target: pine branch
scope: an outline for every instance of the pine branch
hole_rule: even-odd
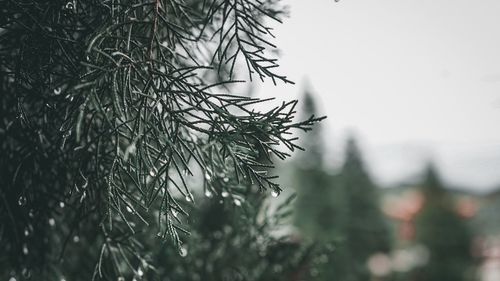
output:
[[[277,48],[268,39],[273,36],[266,20],[280,21],[282,11],[278,1],[238,0],[210,0],[202,1],[160,0],[141,2],[128,0],[102,1],[25,1],[4,0],[0,6],[0,78],[2,91],[0,117],[0,143],[1,197],[9,204],[0,204],[0,219],[8,223],[0,225],[0,240],[11,246],[9,252],[20,271],[27,265],[40,270],[55,256],[62,256],[72,236],[83,232],[85,224],[101,246],[94,254],[98,259],[93,277],[97,279],[118,276],[126,267],[136,272],[135,261],[143,259],[141,244],[137,237],[145,229],[158,228],[162,239],[171,241],[180,250],[186,232],[186,204],[194,201],[193,188],[188,181],[200,169],[204,179],[204,190],[213,196],[234,200],[243,198],[252,184],[262,191],[280,192],[281,188],[275,181],[276,177],[267,173],[275,156],[282,160],[299,147],[293,134],[298,130],[308,131],[312,125],[323,118],[312,117],[304,121],[294,121],[296,101],[285,103],[269,111],[259,112],[254,110],[255,105],[269,101],[241,96],[227,91],[232,84],[243,82],[232,80],[239,57],[246,65],[251,80],[254,74],[261,79],[291,83],[285,76],[276,74],[277,60],[269,57],[268,50]],[[36,235],[44,235],[56,228],[61,232],[52,241],[37,240],[20,235],[30,226]],[[23,255],[24,245],[42,261],[36,262]],[[48,243],[57,244],[61,239],[61,249],[47,250]]]

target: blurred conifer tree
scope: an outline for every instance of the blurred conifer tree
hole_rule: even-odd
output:
[[[307,237],[316,240],[331,240],[341,228],[343,217],[342,213],[345,209],[343,205],[344,201],[342,195],[336,194],[342,191],[333,186],[334,181],[333,176],[326,173],[324,169],[323,156],[325,152],[325,148],[323,142],[323,132],[321,126],[317,126],[313,131],[303,137],[301,145],[305,147],[308,152],[299,154],[295,163],[296,187],[298,196],[295,219],[297,226],[301,229],[301,233]],[[303,114],[313,116],[318,115],[314,98],[310,91],[306,91],[303,98],[304,102],[303,110]]]
[[[346,249],[343,241],[345,236],[347,203],[343,189],[338,185],[336,176],[327,173],[324,168],[324,159],[325,149],[323,141],[324,136],[321,126],[317,126],[313,131],[303,137],[301,144],[306,148],[307,153],[299,154],[295,161],[295,185],[297,196],[294,213],[295,223],[299,230],[303,243],[313,245],[314,254],[308,262],[308,268],[305,274],[305,280],[350,280],[351,270],[349,266],[351,259],[350,254]],[[317,115],[316,102],[312,93],[307,90],[303,96],[304,104],[302,110],[304,115]]]
[[[473,260],[471,255],[472,237],[466,221],[459,216],[456,206],[450,194],[443,186],[433,165],[429,165],[426,170],[426,176],[422,188],[425,200],[424,206],[416,218],[416,237],[417,241],[427,247],[429,251],[429,260],[426,265],[418,269],[415,280],[420,281],[439,281],[449,280],[457,281],[472,280],[469,271],[471,268]]]
[[[365,169],[361,154],[353,138],[349,139],[346,145],[345,161],[340,172],[336,176],[325,172],[323,156],[325,152],[323,145],[323,136],[320,125],[304,137],[302,143],[309,153],[300,155],[296,164],[296,187],[298,195],[295,213],[295,222],[305,240],[314,243],[317,253],[314,260],[310,262],[310,280],[351,280],[362,281],[371,279],[366,263],[369,257],[377,253],[389,253],[391,245],[391,238],[387,223],[380,210],[377,190]],[[304,115],[317,115],[316,106],[312,95],[307,91],[304,100]]]
[[[347,205],[347,222],[345,232],[346,242],[346,246],[351,256],[353,263],[353,272],[358,276],[353,280],[368,280],[370,274],[366,265],[369,257],[377,253],[388,253],[391,248],[391,237],[387,223],[381,211],[379,204],[378,190],[372,181],[364,165],[361,153],[355,139],[351,136],[346,143],[345,160],[338,179],[346,197]]]

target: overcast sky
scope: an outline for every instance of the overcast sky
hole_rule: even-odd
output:
[[[332,163],[337,161],[346,132],[353,131],[359,136],[373,175],[382,183],[392,184],[416,176],[426,160],[435,159],[447,183],[485,191],[500,183],[500,0],[467,1],[461,0],[342,0],[338,3],[331,0],[286,0],[290,7],[290,17],[276,29],[276,42],[282,51],[281,72],[286,73],[298,85],[273,87],[270,83],[262,86],[259,93],[284,99],[295,98],[308,83],[316,93],[322,113],[329,115],[326,122],[328,143],[330,144]]]

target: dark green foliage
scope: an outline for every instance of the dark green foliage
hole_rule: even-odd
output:
[[[386,220],[382,214],[379,205],[377,189],[371,180],[364,166],[361,154],[354,139],[350,138],[346,145],[345,158],[344,163],[340,172],[334,179],[334,185],[338,191],[335,193],[342,198],[337,198],[337,202],[341,201],[343,204],[337,203],[337,208],[342,211],[343,218],[342,223],[339,227],[342,239],[332,257],[332,262],[338,270],[330,276],[335,276],[341,280],[363,281],[371,279],[367,264],[368,258],[374,254],[383,252],[388,253],[391,248],[391,238]]]
[[[351,138],[348,140],[346,148],[346,158],[339,177],[339,181],[345,191],[346,200],[349,207],[347,213],[348,221],[346,232],[350,251],[354,259],[358,262],[364,264],[369,256],[378,252],[389,252],[391,242],[387,223],[382,214],[379,205],[377,189],[366,171],[361,154],[355,140]]]
[[[295,213],[295,222],[306,243],[315,244],[316,257],[310,261],[310,280],[323,280],[364,281],[370,279],[370,274],[366,265],[367,259],[372,255],[379,252],[389,252],[391,241],[387,224],[379,208],[377,191],[364,167],[361,155],[354,140],[349,140],[347,144],[345,162],[340,172],[336,176],[326,173],[323,166],[323,156],[325,152],[322,143],[323,137],[319,127],[314,129],[311,133],[304,137],[303,144],[309,152],[296,162],[296,186],[298,195]],[[316,111],[312,97],[306,93],[304,113],[308,115],[315,115]]]
[[[305,170],[318,171],[322,169],[324,164],[324,156],[326,147],[325,147],[323,139],[323,128],[320,123],[314,128],[316,129],[310,131],[306,136],[305,134],[301,145],[306,149],[307,153],[302,153],[298,154],[299,159],[300,163],[300,167]],[[302,99],[303,100],[302,111],[302,115],[307,116],[317,116],[318,114],[316,106],[316,101],[313,94],[309,91],[306,91]]]
[[[424,266],[416,271],[416,280],[427,281],[453,281],[470,280],[467,276],[472,264],[471,247],[472,237],[469,229],[466,223],[458,214],[453,201],[449,193],[443,187],[434,168],[429,166],[427,172],[425,181],[422,188],[425,198],[425,206],[416,218],[417,241],[428,248],[430,255],[428,263]]]
[[[0,243],[3,249],[0,258],[0,278],[37,276],[37,280],[54,280],[66,274],[85,280],[93,279],[114,280],[118,276],[136,274],[137,263],[148,259],[145,241],[157,236],[176,249],[180,249],[189,229],[179,217],[190,215],[183,201],[194,201],[192,177],[203,178],[204,191],[216,195],[229,194],[231,199],[246,197],[254,184],[261,191],[281,191],[280,187],[268,172],[272,156],[283,159],[298,147],[292,134],[294,130],[308,131],[320,118],[311,117],[302,122],[294,122],[296,101],[284,103],[264,113],[252,108],[263,100],[244,97],[232,92],[234,68],[238,61],[247,66],[248,74],[275,81],[290,82],[287,78],[276,73],[277,60],[269,54],[275,46],[268,42],[272,31],[265,23],[270,20],[279,20],[284,11],[278,1],[240,0],[143,1],[121,0],[64,1],[0,0]]]
[[[297,244],[288,236],[279,236],[271,235],[280,223],[287,218],[285,206],[288,202],[281,206],[278,212],[271,215],[269,211],[269,202],[264,195],[256,194],[237,204],[226,197],[218,196],[212,199],[208,198],[196,198],[199,204],[196,208],[186,203],[181,203],[190,214],[189,219],[177,214],[180,220],[188,219],[190,227],[190,235],[185,240],[180,250],[174,245],[168,242],[161,243],[158,239],[153,239],[149,231],[140,232],[137,236],[142,245],[145,255],[138,259],[129,261],[135,271],[131,272],[124,269],[122,275],[127,281],[135,277],[138,280],[184,280],[188,281],[205,280],[209,281],[228,280],[234,281],[243,280],[280,280],[289,281],[291,276],[299,270],[304,260],[309,254],[308,249]],[[92,263],[87,266],[85,260],[81,263],[73,260],[66,262],[69,267],[65,269],[66,280],[90,280],[93,271]],[[126,267],[125,263],[120,266]]]
[[[308,152],[307,154],[298,154],[298,160],[295,165],[296,187],[298,197],[296,205],[295,223],[300,228],[301,232],[307,239],[311,239],[317,241],[332,241],[337,236],[341,234],[342,225],[344,224],[345,214],[342,214],[345,210],[343,191],[335,186],[335,178],[324,171],[323,166],[323,156],[325,152],[322,140],[323,136],[320,125],[309,134],[303,137],[302,144]],[[314,99],[311,93],[306,92],[304,96],[304,101],[303,114],[315,116],[317,111]]]
[[[344,196],[335,181],[335,177],[326,173],[323,167],[324,156],[323,135],[320,125],[308,135],[304,136],[302,143],[309,154],[299,154],[294,164],[294,179],[297,197],[294,214],[294,223],[298,229],[304,245],[311,245],[314,253],[308,261],[304,275],[306,280],[342,280],[349,275],[350,268],[344,266],[349,262],[348,253],[341,248],[344,244],[342,240],[346,219],[345,212],[346,208]],[[313,95],[308,90],[304,96],[303,114],[310,115],[316,115],[317,111]]]
[[[202,208],[193,211],[195,222],[190,236],[184,247],[189,253],[181,260],[175,254],[175,248],[170,244],[152,248],[153,259],[160,261],[159,276],[163,276],[170,280],[250,280],[280,280],[289,281],[291,276],[295,274],[308,254],[307,250],[294,242],[289,236],[281,237],[269,235],[286,215],[281,211],[270,217],[267,203],[262,196],[258,196],[242,203],[242,208],[232,204],[226,204],[215,201],[206,202]]]
[[[296,180],[298,199],[297,198],[295,221],[301,232],[306,238],[321,241],[329,241],[338,240],[343,234],[343,228],[346,218],[346,206],[345,198],[341,189],[336,185],[335,178],[321,171],[313,170],[297,170],[296,173],[297,180]]]

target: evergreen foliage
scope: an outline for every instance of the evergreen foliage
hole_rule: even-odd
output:
[[[297,196],[294,214],[294,223],[298,229],[304,245],[311,245],[314,253],[308,261],[304,280],[344,280],[349,274],[350,269],[343,266],[349,257],[347,252],[338,247],[342,243],[343,230],[346,217],[344,213],[346,207],[342,191],[336,184],[334,176],[328,174],[324,169],[324,159],[323,132],[321,126],[317,126],[313,131],[303,137],[302,144],[308,152],[307,154],[299,154],[294,164],[294,179]],[[303,97],[304,103],[301,114],[313,116],[317,114],[316,102],[313,95],[310,91],[306,91]]]
[[[307,131],[322,118],[310,117],[303,121],[294,121],[296,101],[286,102],[268,111],[256,111],[254,105],[267,101],[241,96],[233,92],[238,65],[244,65],[251,78],[289,83],[288,79],[276,71],[277,61],[273,56],[272,29],[266,24],[271,20],[279,21],[285,12],[279,1],[241,0],[158,0],[152,1],[112,0],[70,1],[0,0],[0,193],[0,243],[3,249],[0,259],[0,279],[15,276],[20,279],[55,280],[66,274],[76,279],[89,280],[83,272],[90,272],[93,280],[122,280],[122,276],[133,275],[140,278],[146,269],[156,267],[146,255],[160,240],[151,241],[152,233],[167,241],[165,245],[183,254],[183,244],[189,229],[185,224],[195,197],[190,178],[203,177],[204,192],[233,201],[257,190],[279,193],[281,188],[269,172],[272,157],[283,160],[298,147],[293,130]]]
[[[295,214],[295,222],[306,241],[312,241],[317,252],[316,257],[310,263],[310,280],[327,280],[362,281],[371,279],[366,263],[369,257],[374,254],[381,252],[389,253],[391,246],[391,239],[387,223],[379,208],[378,194],[376,188],[365,169],[361,154],[354,139],[349,139],[346,146],[345,161],[340,171],[337,175],[328,174],[324,169],[323,162],[322,132],[319,126],[309,134],[305,136],[303,144],[307,149],[309,153],[300,158],[297,164],[297,191],[298,195]],[[315,115],[316,111],[311,94],[306,93],[304,111],[306,115]]]
[[[262,196],[252,196],[239,207],[232,204],[226,204],[211,200],[207,202],[201,209],[196,211],[195,216],[198,220],[194,224],[192,232],[186,244],[186,248],[189,253],[182,260],[166,253],[175,250],[170,243],[156,251],[151,248],[162,266],[162,270],[169,280],[214,280],[243,280],[277,280],[290,281],[295,274],[299,271],[304,259],[309,255],[308,249],[296,244],[291,237],[270,235],[287,218],[285,202],[273,216],[269,216],[269,206]],[[176,270],[172,273],[172,268]]]
[[[355,265],[356,271],[360,276],[355,280],[367,280],[369,275],[366,267],[366,263],[369,257],[376,253],[388,253],[391,248],[391,238],[387,223],[380,209],[377,189],[366,170],[363,161],[361,153],[354,138],[351,138],[347,140],[345,155],[345,161],[340,173],[339,182],[344,190],[348,207],[347,212],[348,222],[346,225],[346,243]]]
[[[335,236],[340,234],[342,220],[346,217],[343,213],[345,209],[344,202],[344,197],[341,190],[335,186],[335,178],[324,171],[324,160],[323,156],[325,152],[323,141],[323,132],[321,126],[317,126],[314,130],[304,136],[301,145],[306,148],[307,154],[299,154],[298,159],[295,166],[296,186],[298,197],[296,205],[295,222],[305,237],[316,241],[333,241]],[[304,102],[303,111],[304,115],[313,116],[317,115],[317,111],[314,98],[311,92],[306,91],[303,98]]]
[[[308,249],[297,244],[288,236],[281,236],[271,235],[287,217],[286,207],[289,202],[285,201],[278,209],[276,213],[271,214],[269,210],[269,202],[264,194],[254,194],[241,201],[229,200],[221,195],[214,197],[197,198],[198,204],[195,208],[192,204],[181,203],[189,213],[190,234],[186,239],[180,250],[180,254],[176,254],[178,250],[172,243],[158,243],[158,239],[151,239],[153,234],[148,231],[138,234],[138,240],[142,242],[143,250],[146,254],[140,259],[131,261],[131,266],[136,269],[132,273],[124,270],[121,276],[126,280],[175,280],[195,281],[200,280],[214,281],[223,280],[279,280],[290,281],[292,276],[298,272],[304,259],[310,255]],[[70,280],[90,280],[92,276],[92,263],[68,262],[65,271],[65,279]]]
[[[430,257],[428,263],[416,271],[416,280],[435,281],[453,280],[454,281],[471,280],[468,273],[472,264],[471,250],[472,236],[465,221],[459,216],[452,198],[449,193],[443,186],[434,167],[429,165],[426,171],[426,177],[422,189],[426,203],[416,219],[416,237],[418,242],[426,246],[429,251]]]

